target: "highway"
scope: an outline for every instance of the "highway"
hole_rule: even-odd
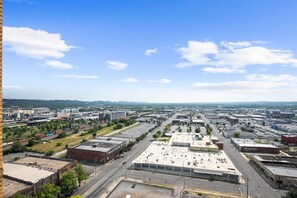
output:
[[[249,196],[253,197],[270,198],[276,198],[280,197],[284,195],[285,191],[279,191],[272,188],[251,166],[248,162],[236,149],[230,142],[229,140],[224,138],[219,132],[216,126],[212,124],[210,124],[209,120],[204,116],[202,115],[203,120],[213,128],[213,135],[217,136],[218,137],[220,141],[224,143],[224,150],[227,155],[231,160],[236,167],[242,174],[245,181],[249,183]],[[245,191],[247,190],[245,186]]]

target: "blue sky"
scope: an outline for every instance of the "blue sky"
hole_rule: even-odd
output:
[[[4,18],[3,83],[4,98],[98,100],[164,102],[201,102],[242,101],[292,101],[297,99],[297,1],[291,0],[241,0],[151,0],[147,1],[137,0],[38,0],[4,0],[3,14]]]

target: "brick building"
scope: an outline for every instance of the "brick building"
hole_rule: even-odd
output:
[[[128,140],[124,138],[108,137],[100,137],[93,139],[83,143],[80,145],[71,148],[67,148],[67,154],[68,158],[73,159],[92,162],[97,163],[105,163],[119,156],[120,150],[126,147]]]
[[[283,144],[290,145],[297,145],[297,135],[293,135],[289,134],[287,135],[282,135],[281,137],[281,141]]]

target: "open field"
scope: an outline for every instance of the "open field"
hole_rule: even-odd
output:
[[[80,133],[76,133],[78,134],[73,134],[66,137],[65,138],[55,139],[52,140],[43,144],[38,144],[33,146],[32,149],[35,151],[42,152],[46,152],[50,150],[54,151],[55,153],[64,150],[66,145],[68,144],[68,147],[71,147],[80,144],[83,139],[88,140],[93,138],[93,135],[91,134],[87,134],[83,136],[80,136]],[[115,126],[110,126],[97,131],[97,136],[103,136],[115,131],[113,128]],[[124,130],[125,130],[130,127],[134,127],[133,126],[129,126],[126,128],[121,129]],[[61,143],[62,144],[58,146],[57,143]]]

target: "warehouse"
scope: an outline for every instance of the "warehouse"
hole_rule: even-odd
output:
[[[35,193],[40,191],[43,184],[50,183],[55,184],[59,182],[59,179],[63,173],[76,166],[76,161],[51,158],[38,157],[28,156],[14,162],[8,163],[4,163],[4,181],[3,181],[5,188],[4,197],[11,197],[18,193],[27,195],[31,195]]]
[[[283,156],[267,155],[251,155],[250,157],[250,161],[252,165],[253,165],[264,173],[264,174],[269,180],[273,187],[278,188],[284,188],[289,186],[295,183],[296,185],[297,177],[297,159],[292,157]]]
[[[231,138],[231,143],[233,143],[238,150],[242,152],[259,153],[264,153],[277,154],[280,152],[278,147],[275,146],[270,144],[260,144],[256,143],[250,139],[249,139]]]
[[[210,137],[206,136],[201,139],[197,139],[190,133],[174,133],[169,142],[161,142],[155,141],[136,159],[132,163],[133,169],[139,169],[174,174],[211,179],[227,181],[239,183],[240,173],[235,167],[223,150],[219,150],[218,146],[209,141]]]
[[[105,163],[119,156],[121,150],[127,146],[128,140],[124,138],[112,137],[98,137],[96,138],[85,142],[80,145],[71,148],[67,148],[67,154],[68,158],[73,159],[92,162],[97,163]]]

